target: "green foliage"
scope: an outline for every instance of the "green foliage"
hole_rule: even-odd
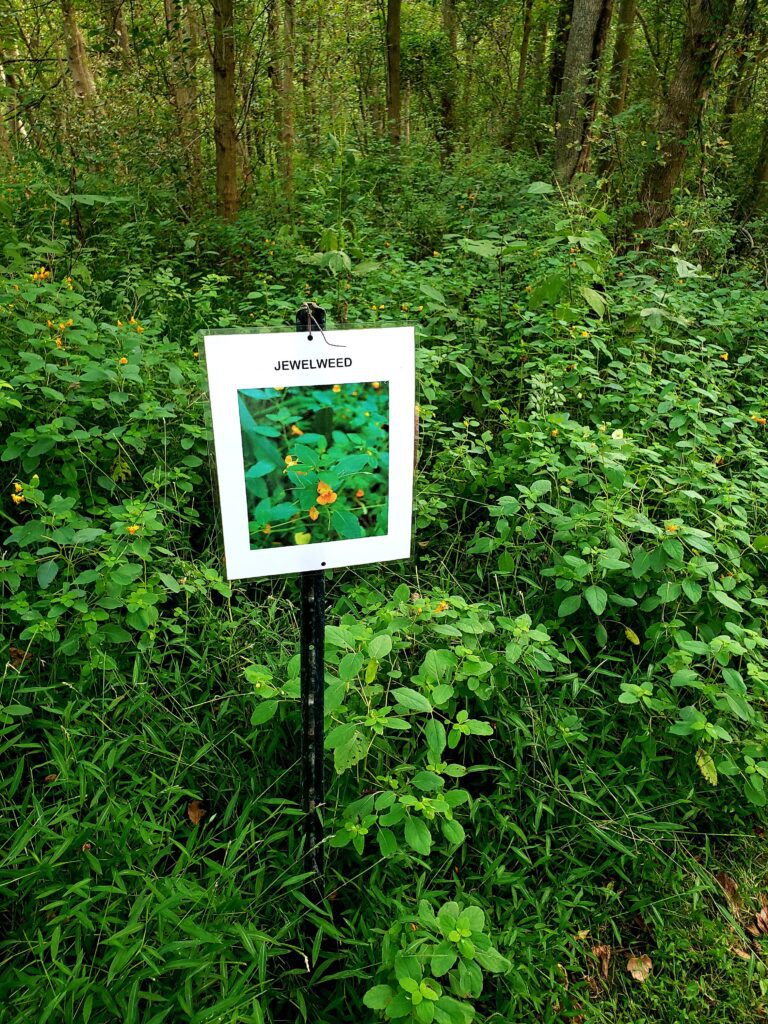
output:
[[[266,206],[225,227],[134,214],[132,204],[71,201],[83,221],[50,225],[43,207],[2,225],[5,263],[0,281],[0,457],[5,468],[2,505],[0,788],[8,826],[0,834],[0,983],[4,1020],[19,1021],[370,1021],[628,1020],[753,1021],[763,1009],[764,968],[744,929],[765,885],[765,858],[749,835],[764,828],[768,775],[766,615],[768,555],[768,308],[756,267],[705,263],[692,248],[615,251],[607,215],[542,187],[542,167],[468,159],[454,170],[349,156],[329,144],[328,164],[318,164],[300,197],[305,216],[288,227]],[[333,573],[326,640],[327,902],[315,906],[302,890],[298,777],[299,683],[295,582],[279,580],[232,587],[222,577],[197,331],[203,327],[284,326],[309,293],[339,318],[366,324],[419,322],[420,442],[414,562]],[[357,403],[352,424],[334,421],[335,392],[244,396],[257,430],[248,432],[250,484],[255,526],[279,539],[327,528],[308,513],[344,508],[364,530],[381,528],[370,497],[386,498],[386,385],[342,386]],[[738,876],[745,908],[738,921],[713,876],[726,870]],[[628,955],[650,955],[654,972],[640,985],[625,971]],[[603,944],[614,952],[605,977],[590,950]],[[305,257],[330,252],[349,256],[333,265]],[[43,180],[12,185],[40,197]],[[317,505],[320,481],[337,500]]]

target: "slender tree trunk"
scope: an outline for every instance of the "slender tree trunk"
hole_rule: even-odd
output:
[[[519,122],[521,116],[524,92],[525,88],[532,21],[533,0],[523,0],[523,20],[521,44],[519,54],[519,63],[514,106],[514,122]]]
[[[765,54],[765,38],[761,47],[756,38],[757,0],[749,0],[745,12],[739,39],[736,44],[736,58],[734,70],[728,84],[720,134],[725,138],[730,138],[734,118],[745,108],[750,79],[754,77],[754,73]],[[763,23],[761,35],[765,36],[766,27]]]
[[[178,0],[164,0],[165,19],[170,53],[170,78],[171,94],[186,171],[186,182],[190,197],[194,201],[199,195],[201,157],[200,138],[197,111],[196,54],[196,33],[189,19],[189,11],[184,10]]]
[[[630,65],[631,47],[636,11],[636,0],[621,0],[610,77],[609,95],[605,113],[610,117],[614,117],[622,113],[625,108]]]
[[[280,145],[283,155],[283,183],[286,196],[292,199],[294,170],[293,154],[295,141],[294,118],[294,97],[295,33],[294,0],[283,0],[283,59],[282,114],[280,129]]]
[[[456,105],[457,97],[457,78],[458,24],[455,0],[442,0],[442,27],[447,41],[450,58],[450,71],[443,79],[440,96],[442,120],[441,147],[445,156],[449,156],[454,152],[457,127]]]
[[[123,12],[124,0],[103,0],[103,13],[106,39],[110,50],[118,52],[124,64],[130,63],[131,52],[128,31]]]
[[[387,77],[387,118],[389,138],[392,144],[396,146],[400,144],[401,128],[401,0],[387,0],[386,33]]]
[[[212,0],[214,23],[213,53],[214,95],[214,132],[216,155],[216,206],[218,215],[226,219],[232,219],[236,215],[238,207],[237,174],[237,141],[235,117],[236,101],[234,19],[233,0]]]
[[[4,51],[0,55],[0,85],[8,89],[9,99],[9,108],[8,117],[12,126],[12,134],[19,141],[29,144],[29,132],[19,112],[21,101],[19,91],[19,80],[16,74],[6,69],[6,62],[9,58]],[[16,52],[11,49],[11,53]]]
[[[768,212],[768,117],[763,124],[761,145],[753,177],[751,193],[751,202],[747,204],[747,217]]]
[[[79,98],[87,100],[92,100],[96,98],[96,86],[90,67],[83,37],[78,25],[76,12],[72,0],[60,0],[64,23],[64,35],[67,52],[67,60],[75,95]]]
[[[574,0],[560,0],[558,5],[556,22],[554,32],[552,53],[546,99],[548,104],[553,103],[561,90],[565,61],[566,47],[569,33]]]
[[[554,167],[556,176],[562,184],[568,184],[576,172],[585,168],[589,157],[590,145],[589,133],[596,111],[598,69],[606,38],[611,16],[611,0],[575,0],[566,50],[561,92],[557,101],[557,108]]]
[[[661,147],[659,159],[648,168],[639,192],[640,209],[634,219],[635,226],[640,228],[657,227],[669,213],[673,191],[680,177],[688,151],[691,130],[699,117],[720,51],[724,44],[724,37],[733,6],[731,0],[692,0],[684,38],[676,69],[669,87],[658,130]]]

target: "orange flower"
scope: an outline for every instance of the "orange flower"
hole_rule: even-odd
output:
[[[373,381],[371,385],[373,389],[377,390],[381,387],[380,382],[376,381]]]
[[[128,359],[124,356],[122,357],[121,357],[119,361],[119,365],[123,366],[127,364],[128,363]]]
[[[360,498],[364,497],[364,491],[365,490],[360,489],[356,490],[355,495],[356,498]]]
[[[333,385],[332,389],[333,393],[339,393],[341,390],[341,386],[337,384]]]
[[[751,417],[754,422],[762,425],[766,425],[766,417],[755,415]]]
[[[271,524],[267,523],[264,527],[262,531],[263,535],[268,535],[271,533],[272,529]]]
[[[317,503],[323,506],[333,504],[337,499],[337,495],[327,483],[320,481],[317,486],[318,496]]]
[[[123,322],[119,319],[117,321],[117,325],[118,327],[122,327],[124,326]]]
[[[19,493],[15,493],[11,495],[11,496],[14,503],[18,505],[22,503],[26,500],[23,494]]]
[[[313,505],[310,509],[308,514],[311,521],[316,521],[319,517],[319,512],[317,508]]]
[[[23,489],[22,485],[18,481],[14,483],[14,490],[16,494],[22,493]]]
[[[140,325],[136,325],[136,332],[140,334],[144,332],[144,327]]]
[[[678,525],[674,523],[667,523],[665,527],[666,531],[670,533],[676,533],[679,529]]]
[[[729,354],[726,352],[723,353],[718,357],[722,360],[727,362],[729,358]]]
[[[132,536],[138,532],[140,528],[138,524],[133,524],[126,527],[128,533]]]
[[[302,429],[297,426],[294,422],[290,427],[290,431],[292,435],[297,436],[302,436],[304,432]]]
[[[58,349],[59,347],[59,349],[63,347],[63,342],[61,337],[57,336],[54,340],[55,340],[55,344]]]
[[[445,611],[450,607],[447,601],[443,600],[437,605],[435,609],[435,613],[440,613]]]

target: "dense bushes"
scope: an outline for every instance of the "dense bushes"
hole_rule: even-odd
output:
[[[740,863],[757,893],[765,868],[747,840],[721,839],[758,829],[766,799],[766,570],[768,566],[768,298],[750,265],[697,266],[676,249],[617,252],[607,216],[557,199],[531,166],[497,164],[420,177],[421,200],[379,200],[381,182],[413,174],[344,155],[315,175],[296,229],[246,214],[236,226],[183,229],[86,196],[74,197],[86,241],[45,219],[55,206],[4,232],[0,357],[4,534],[0,629],[7,659],[2,686],[2,793],[9,823],[0,852],[4,1013],[9,1021],[355,1021],[389,1017],[441,1022],[584,1019],[754,1020],[764,981],[758,957],[747,976],[744,932],[728,930],[717,913],[731,914],[711,875]],[[298,662],[294,581],[229,586],[221,576],[198,328],[286,324],[308,291],[342,322],[418,322],[422,436],[413,562],[332,574],[327,652],[329,899],[322,908],[306,903],[297,851]],[[651,955],[654,975],[641,987],[624,972],[628,955]],[[343,189],[346,214],[331,224]],[[43,191],[33,178],[15,187]]]

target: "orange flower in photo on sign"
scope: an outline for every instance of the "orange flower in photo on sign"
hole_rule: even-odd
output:
[[[287,455],[284,460],[285,461],[286,469],[284,472],[299,464],[299,459],[291,455]]]
[[[339,393],[341,390],[341,386],[337,384],[332,386],[332,392],[334,393]]]
[[[333,504],[337,499],[337,495],[327,483],[320,481],[317,486],[318,495],[317,502],[318,504],[323,506]]]
[[[319,517],[319,512],[316,506],[313,505],[309,510],[308,514],[311,521],[315,522]]]
[[[363,498],[365,493],[363,489],[358,489],[355,493],[355,497],[359,499]]]
[[[290,427],[290,431],[293,436],[303,436],[304,432],[296,423],[292,423]]]

